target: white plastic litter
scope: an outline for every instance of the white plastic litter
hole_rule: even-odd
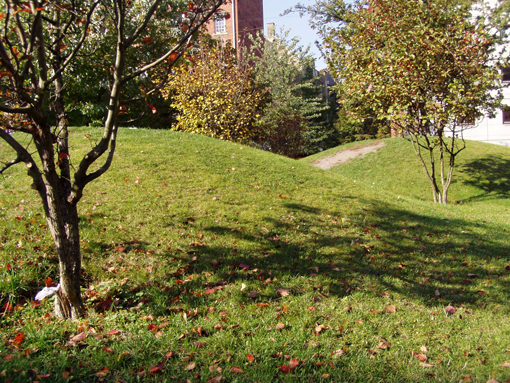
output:
[[[59,288],[59,285],[55,286],[57,287],[45,287],[40,291],[37,293],[34,299],[37,301],[41,301],[45,299],[46,298],[53,296]]]

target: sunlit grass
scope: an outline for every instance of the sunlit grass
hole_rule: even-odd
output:
[[[89,316],[80,323],[62,323],[53,317],[51,300],[35,306],[30,300],[48,277],[57,279],[58,264],[37,198],[22,168],[11,169],[0,184],[0,258],[0,300],[5,312],[1,317],[0,368],[2,379],[14,381],[98,381],[205,381],[222,376],[224,381],[422,381],[432,380],[486,382],[491,378],[501,381],[510,378],[510,358],[509,287],[510,268],[508,238],[510,227],[509,198],[505,188],[510,150],[472,142],[459,159],[459,170],[449,206],[433,205],[429,186],[408,142],[389,139],[380,151],[326,172],[308,165],[311,159],[296,161],[244,146],[168,131],[122,130],[113,169],[87,188],[80,206],[84,268],[82,285]],[[73,162],[90,147],[86,134],[93,140],[100,136],[100,131],[81,127],[72,133],[78,140],[71,152]],[[1,144],[0,159],[7,160],[8,149]],[[453,316],[446,312],[447,305],[456,308]],[[495,166],[487,169],[485,159]],[[7,312],[8,303],[15,309]]]

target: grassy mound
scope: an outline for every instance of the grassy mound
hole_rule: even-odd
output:
[[[29,301],[49,277],[57,280],[57,259],[36,195],[29,187],[30,181],[20,167],[11,170],[0,184],[0,258],[0,298],[4,312],[0,320],[0,375],[11,381],[128,381],[276,381],[299,380],[322,381],[423,381],[436,378],[445,381],[479,381],[510,378],[509,265],[510,206],[507,189],[510,149],[470,142],[467,150],[460,155],[449,207],[431,204],[429,186],[408,142],[388,139],[382,150],[325,172],[309,165],[317,156],[297,161],[234,144],[170,131],[121,130],[117,156],[110,172],[89,186],[80,204],[84,264],[83,285],[89,316],[81,323],[60,322],[53,317],[51,300],[37,305]],[[72,133],[79,141],[72,150],[71,159],[80,157],[101,132],[81,127]],[[10,159],[2,143],[0,159]]]

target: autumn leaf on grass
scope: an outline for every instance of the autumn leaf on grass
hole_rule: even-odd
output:
[[[284,324],[280,322],[275,326],[276,331],[277,330],[283,330],[285,328],[285,324]]]
[[[207,383],[221,383],[223,377],[221,376],[217,376],[219,377],[212,378],[208,380],[207,379]]]
[[[457,310],[456,308],[450,305],[448,306],[444,309],[447,316],[453,315]]]
[[[328,327],[324,325],[317,323],[316,324],[314,330],[316,334],[316,335],[320,335],[322,331],[328,329]]]
[[[337,359],[341,357],[342,356],[347,353],[347,349],[345,348],[344,348],[336,350],[332,355],[332,358]]]
[[[505,368],[510,368],[510,362],[506,362],[502,364],[499,366]]]
[[[246,356],[249,363],[253,363],[255,359],[254,355],[250,354],[247,354]]]
[[[25,334],[23,333],[18,333],[13,342],[13,345],[16,346],[17,346],[24,341],[25,337]]]
[[[384,340],[381,340],[377,347],[375,348],[377,349],[381,349],[385,350],[389,348],[391,345],[391,343]]]
[[[389,313],[395,313],[396,311],[396,306],[392,305],[390,305],[386,307],[386,311]]]
[[[106,377],[109,373],[109,370],[106,368],[102,368],[104,369],[99,370],[96,374],[97,377],[102,378]]]
[[[292,370],[288,365],[284,365],[280,367],[280,371],[284,373],[285,374],[286,374],[292,371]]]
[[[292,369],[296,368],[299,364],[299,361],[296,359],[291,359],[291,361],[289,363],[289,367]]]
[[[70,341],[76,343],[83,341],[88,336],[87,333],[83,332],[81,333],[76,335],[71,338]]]
[[[191,362],[191,363],[187,365],[186,369],[187,371],[191,371],[195,369],[196,368],[196,364],[195,362]]]
[[[213,373],[215,372],[220,373],[222,372],[222,368],[216,365],[213,365],[209,367],[209,371]]]
[[[163,368],[162,370],[161,366],[151,366],[149,369],[149,374],[163,374]]]
[[[278,292],[280,296],[285,297],[290,295],[290,290],[286,289],[278,289],[277,292]]]
[[[433,365],[428,363],[422,362],[421,361],[419,365],[424,368],[432,368],[436,366]]]
[[[238,373],[244,373],[243,370],[237,367],[234,366],[231,368],[231,372]]]
[[[425,362],[429,359],[428,358],[425,354],[421,353],[417,354],[415,356],[416,360],[417,359],[421,362]]]

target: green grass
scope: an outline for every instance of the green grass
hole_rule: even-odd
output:
[[[0,321],[0,381],[107,381],[179,381],[204,382],[222,375],[224,382],[315,381],[358,382],[459,381],[486,382],[492,378],[501,382],[510,379],[510,325],[510,256],[509,252],[510,208],[508,185],[510,149],[472,142],[460,156],[448,206],[433,205],[429,186],[409,144],[402,139],[387,140],[382,150],[325,172],[309,165],[318,156],[296,161],[247,147],[198,136],[166,131],[121,130],[114,166],[107,174],[88,187],[80,205],[84,267],[82,286],[89,316],[79,323],[63,322],[53,317],[51,300],[37,305],[30,301],[48,277],[57,279],[58,261],[35,193],[29,189],[30,181],[21,167],[11,169],[0,183],[0,302],[4,308]],[[84,136],[100,137],[98,129],[78,128],[72,134],[77,141],[70,158],[77,158],[91,145]],[[0,160],[10,160],[8,149],[1,143]],[[288,373],[281,370],[295,359],[300,364]],[[446,306],[456,307],[455,314],[446,316]],[[427,356],[425,364],[417,358],[419,353]],[[15,308],[4,312],[7,303]],[[72,340],[79,333],[86,338]]]

